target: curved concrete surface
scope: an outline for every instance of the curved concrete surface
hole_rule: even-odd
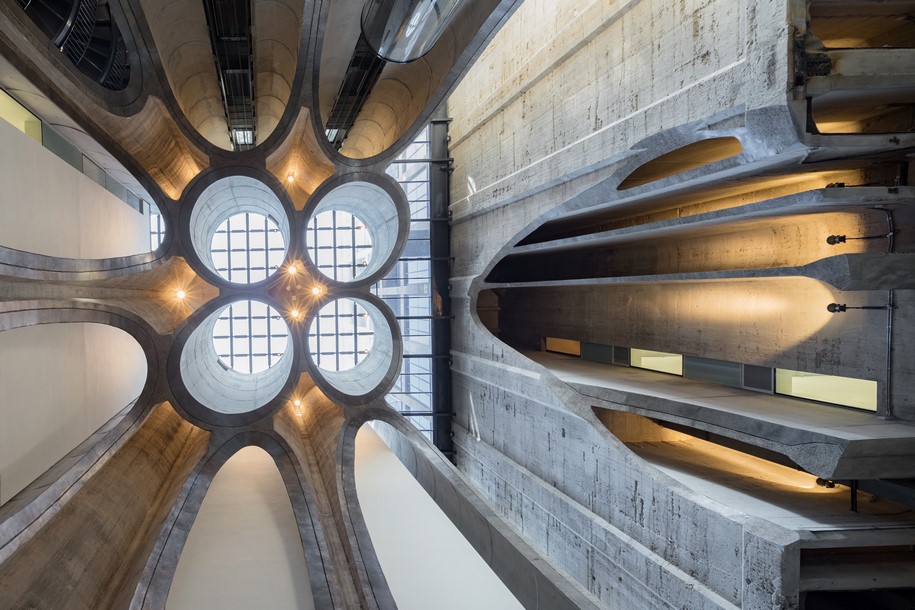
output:
[[[280,610],[310,610],[316,607],[311,592],[303,549],[288,493],[273,458],[261,448],[249,446],[240,450],[225,462],[211,482],[183,547],[167,598],[166,610],[214,608],[245,610],[258,607]]]
[[[231,415],[248,414],[266,405],[287,385],[293,366],[293,340],[290,336],[284,355],[272,367],[259,373],[245,374],[228,368],[221,364],[213,343],[213,330],[219,316],[228,304],[211,313],[192,331],[184,344],[176,346],[181,350],[179,363],[180,373],[183,383],[192,396],[204,407],[218,414]]]

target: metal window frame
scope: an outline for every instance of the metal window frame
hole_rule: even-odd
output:
[[[277,223],[270,216],[251,212],[241,212],[226,219],[218,226],[211,240],[210,252],[217,274],[231,282],[249,284],[266,279],[276,270],[286,253],[286,245]],[[260,253],[264,254],[264,265],[252,266],[252,256]],[[252,247],[252,236],[263,234],[263,246]],[[216,238],[225,234],[225,248],[217,248],[212,245]],[[225,255],[226,267],[216,263],[216,255]],[[279,239],[280,245],[271,244],[271,237]],[[243,227],[238,227],[242,216],[244,223]],[[271,260],[279,259],[276,265],[271,265]],[[238,248],[239,237],[244,243]],[[233,234],[237,238],[233,249]],[[271,254],[279,255],[272,258]]]
[[[267,368],[274,366],[285,354],[289,339],[289,330],[278,311],[267,304],[254,300],[242,300],[230,304],[221,312],[213,329],[214,348],[221,362],[235,371],[246,374],[254,374],[253,366],[254,358],[267,358]],[[256,320],[266,320],[266,334],[256,333],[252,330],[252,323]],[[229,351],[220,350],[220,342],[228,339]],[[244,328],[241,332],[236,332],[236,324],[239,320]],[[222,331],[227,326],[228,332]]]

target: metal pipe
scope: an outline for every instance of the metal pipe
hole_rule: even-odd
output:
[[[885,402],[884,417],[888,419],[893,418],[892,407],[892,356],[893,334],[893,313],[895,308],[894,301],[894,290],[888,290],[887,311],[887,329],[886,352]]]

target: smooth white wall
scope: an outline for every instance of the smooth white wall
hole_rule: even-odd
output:
[[[302,546],[290,500],[280,473],[270,455],[258,447],[244,447],[227,461],[213,479],[191,529],[179,560],[166,605],[166,610],[247,610],[258,608],[277,610],[314,608]]]
[[[148,219],[4,120],[0,120],[0,245],[27,252],[66,258],[110,258],[148,252],[150,248]]]
[[[75,323],[39,325],[0,332],[0,504],[6,502],[87,438],[139,395],[146,381],[147,367],[143,350],[130,335],[120,329],[98,324]]]
[[[366,423],[357,434],[355,453],[355,476],[357,493],[365,521],[381,566],[399,610],[508,610],[523,608],[490,568],[371,427]]]

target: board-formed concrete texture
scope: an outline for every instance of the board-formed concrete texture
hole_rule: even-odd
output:
[[[913,594],[884,591],[912,585],[912,510],[862,492],[858,513],[831,506],[814,479],[837,480],[847,503],[852,479],[864,489],[878,479],[911,479],[915,465],[915,362],[911,349],[913,245],[905,234],[912,221],[912,80],[913,38],[899,39],[897,19],[912,13],[911,3],[771,2],[556,2],[529,0],[519,7],[449,99],[452,174],[453,387],[457,464],[504,517],[553,562],[608,607],[712,607],[781,608],[910,603]],[[631,348],[671,353],[725,371],[786,369],[876,381],[876,414],[691,378],[627,367]],[[581,357],[543,353],[546,336],[581,345]],[[890,519],[893,535],[879,533],[881,519]],[[831,302],[850,306],[838,315],[826,310]],[[799,482],[789,474],[799,467],[811,474]],[[829,235],[847,235],[846,243],[827,244]],[[761,457],[776,470],[754,470]],[[724,452],[746,456],[729,464]],[[825,565],[832,578],[815,577]]]
[[[336,104],[349,104],[365,69],[360,23],[364,0],[251,0],[249,13],[254,147],[234,151],[205,4],[163,0],[110,0],[99,5],[123,36],[130,68],[123,90],[105,90],[72,65],[18,2],[0,3],[0,87],[162,215],[165,241],[151,253],[137,246],[144,220],[74,174],[63,180],[49,158],[46,184],[35,162],[52,154],[2,123],[5,198],[0,205],[0,359],[32,370],[0,385],[1,456],[42,454],[11,477],[4,461],[0,511],[0,607],[163,610],[167,605],[219,603],[209,587],[201,536],[248,514],[212,516],[213,506],[232,507],[222,475],[256,453],[258,472],[270,472],[269,503],[283,524],[259,523],[273,559],[244,574],[282,576],[288,604],[341,609],[398,607],[356,493],[357,432],[368,423],[523,608],[785,609],[910,607],[915,601],[915,167],[915,7],[909,0],[464,0],[429,52],[409,63],[385,62],[364,91],[339,149],[324,129]],[[429,169],[450,186],[450,275],[434,276],[434,322],[450,326],[453,452],[442,453],[385,400],[401,369],[407,331],[372,287],[409,247],[410,211],[404,191],[385,171],[434,115],[442,137]],[[211,336],[216,317],[231,304],[249,299],[273,306],[290,329],[286,351],[271,369],[246,377],[221,365]],[[218,223],[243,210],[271,216],[284,237],[285,259],[267,280],[233,284],[219,275],[208,251]],[[310,258],[306,230],[311,217],[333,209],[357,215],[371,234],[375,255],[350,283],[325,277]],[[353,370],[323,371],[311,351],[308,332],[321,308],[342,298],[358,302],[374,327],[374,346]],[[62,364],[75,343],[48,357],[16,358],[31,335],[37,348],[98,325],[110,326],[131,353],[105,374],[131,369],[121,389],[90,370],[106,353]],[[784,381],[866,389],[868,400],[855,409],[785,394]],[[64,412],[87,413],[50,452],[63,421],[36,425],[68,391],[81,394]],[[660,361],[682,363],[682,375],[646,369]],[[455,568],[451,586],[474,586]]]

